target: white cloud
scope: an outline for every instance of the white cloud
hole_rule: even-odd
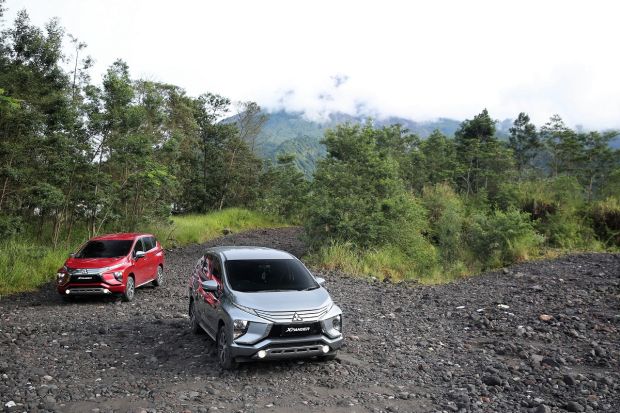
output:
[[[133,74],[180,85],[195,95],[209,90],[239,100],[255,100],[265,107],[305,111],[315,119],[335,110],[356,113],[362,108],[372,114],[402,116],[420,120],[438,117],[467,118],[486,107],[495,118],[513,117],[520,111],[528,111],[539,124],[557,112],[571,124],[581,123],[587,127],[620,127],[620,56],[617,52],[617,17],[620,13],[620,4],[614,1],[445,1],[423,2],[393,1],[228,1],[224,2],[139,0],[128,1],[116,0],[7,0],[11,13],[25,6],[38,25],[57,15],[67,30],[89,44],[88,52],[97,59],[95,79],[118,57],[128,61]]]

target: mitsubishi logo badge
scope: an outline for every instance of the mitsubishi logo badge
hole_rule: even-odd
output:
[[[296,321],[299,322],[303,321],[303,318],[298,315],[297,312],[295,312],[292,317],[292,321]]]

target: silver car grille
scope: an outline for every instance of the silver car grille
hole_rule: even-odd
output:
[[[292,311],[268,311],[255,309],[256,314],[260,317],[276,323],[307,322],[317,321],[330,310],[330,305],[325,306],[317,309]]]

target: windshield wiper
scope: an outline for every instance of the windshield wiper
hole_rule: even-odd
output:
[[[310,286],[312,287],[308,287],[303,289],[297,290],[300,291],[307,291],[314,290],[319,288],[319,286]]]

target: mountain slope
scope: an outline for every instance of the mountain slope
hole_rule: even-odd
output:
[[[324,156],[326,152],[324,147],[320,142],[327,130],[343,123],[360,124],[365,122],[370,118],[363,116],[354,116],[343,113],[336,113],[330,114],[328,119],[323,122],[314,121],[305,118],[302,112],[293,112],[280,111],[265,114],[269,116],[256,140],[257,150],[261,156],[275,162],[278,156],[282,154],[296,154],[296,164],[306,175],[310,176],[314,170],[315,163]],[[436,129],[448,136],[454,136],[462,121],[446,118],[441,118],[431,121],[418,122],[410,119],[395,117],[390,117],[382,119],[372,119],[373,124],[379,127],[396,124],[401,124],[405,129],[425,139]],[[497,124],[498,136],[505,137],[512,121],[507,119]],[[236,118],[232,117],[222,122],[234,122]]]

